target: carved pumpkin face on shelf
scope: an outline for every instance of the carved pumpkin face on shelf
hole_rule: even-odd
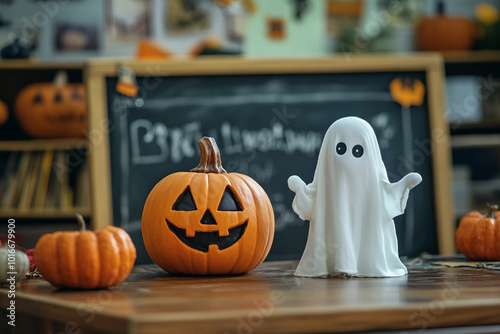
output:
[[[84,137],[84,132],[87,128],[87,111],[85,90],[83,84],[68,84],[63,76],[63,79],[56,79],[56,83],[40,83],[32,84],[24,88],[18,95],[16,99],[15,110],[16,117],[23,131],[30,136],[36,138],[59,138],[80,137]]]
[[[198,275],[240,274],[254,269],[265,259],[271,246],[274,233],[274,215],[270,201],[263,189],[250,177],[236,173],[228,173],[221,167],[218,149],[213,139],[206,137],[200,140],[201,164],[190,172],[182,172],[171,174],[159,182],[150,193],[144,208],[142,220],[142,231],[146,249],[154,262],[168,272]]]

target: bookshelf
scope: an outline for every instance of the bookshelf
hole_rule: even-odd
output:
[[[22,221],[22,225],[51,222],[42,229],[46,232],[51,232],[60,228],[65,230],[64,223],[73,221],[77,212],[88,218],[91,216],[89,193],[90,182],[86,165],[86,153],[88,146],[86,138],[42,139],[33,139],[26,136],[18,125],[14,115],[15,100],[18,93],[29,84],[43,82],[51,82],[58,70],[66,70],[70,82],[83,83],[83,63],[46,63],[29,60],[0,60],[0,99],[6,103],[9,109],[9,118],[6,123],[0,126],[0,218],[12,218]],[[31,238],[36,241],[38,235]]]
[[[455,215],[458,220],[469,211],[476,210],[484,213],[488,202],[493,204],[500,203],[500,175],[499,171],[500,163],[500,130],[499,103],[500,91],[498,84],[500,77],[500,50],[486,50],[484,51],[473,51],[447,52],[443,53],[446,75],[449,79],[455,76],[467,76],[476,79],[480,84],[480,90],[470,94],[478,97],[478,103],[481,104],[482,118],[478,121],[473,123],[459,122],[450,126],[450,139],[453,159],[455,195],[456,199],[455,208]],[[447,108],[459,108],[461,107],[452,105]],[[489,105],[488,109],[484,108],[485,104]]]

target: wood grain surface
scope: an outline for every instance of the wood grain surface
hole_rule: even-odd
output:
[[[227,277],[193,277],[169,275],[155,265],[137,266],[129,277],[120,286],[110,289],[87,291],[56,289],[42,278],[25,280],[16,287],[16,325],[17,333],[188,333],[303,333],[346,332],[385,330],[413,330],[417,333],[429,328],[494,325],[500,324],[500,271],[482,269],[458,268],[409,267],[409,276],[397,278],[299,278],[292,276],[297,262],[267,262],[246,275]],[[8,290],[2,287],[0,294],[2,313],[0,332],[8,333],[5,309],[9,303]],[[490,332],[500,331],[500,327],[490,327]],[[471,332],[477,332],[477,327],[470,327]]]

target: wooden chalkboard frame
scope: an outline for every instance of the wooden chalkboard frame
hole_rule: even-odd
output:
[[[415,71],[425,72],[432,147],[432,160],[438,241],[440,254],[455,254],[454,237],[454,224],[451,185],[451,155],[449,143],[449,129],[445,120],[444,85],[444,63],[441,55],[430,53],[418,53],[406,55],[365,55],[339,56],[324,58],[300,59],[250,59],[218,57],[189,60],[147,61],[95,60],[86,64],[84,70],[89,106],[88,152],[91,186],[92,226],[97,229],[113,223],[109,136],[107,125],[107,111],[106,78],[117,77],[119,64],[130,68],[139,76],[146,76],[237,75],[272,74],[353,73]]]

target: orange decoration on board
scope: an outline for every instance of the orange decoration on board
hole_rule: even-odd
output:
[[[421,106],[425,95],[425,86],[421,81],[417,79],[412,82],[410,78],[405,78],[404,81],[399,77],[391,82],[389,89],[392,97],[395,102],[399,103],[402,107],[407,108],[411,106]]]
[[[285,39],[286,35],[285,29],[286,27],[286,23],[284,19],[280,18],[268,18],[267,21],[267,32],[268,38],[276,40],[281,40]]]
[[[213,138],[204,137],[199,142],[201,156],[199,166],[188,172],[180,172],[168,175],[157,184],[150,193],[145,204],[142,217],[142,231],[144,244],[149,255],[154,262],[167,272],[195,275],[211,275],[240,274],[250,271],[262,263],[270,250],[274,234],[274,212],[268,196],[259,184],[248,176],[237,173],[228,173],[222,168],[219,150]]]
[[[461,220],[455,234],[455,243],[458,251],[465,255],[469,260],[479,260],[500,261],[500,212],[497,205],[491,205],[484,216],[480,213],[476,211],[471,212],[465,215]]]
[[[9,112],[7,106],[4,102],[0,100],[0,126],[2,125],[8,120],[9,116]]]

